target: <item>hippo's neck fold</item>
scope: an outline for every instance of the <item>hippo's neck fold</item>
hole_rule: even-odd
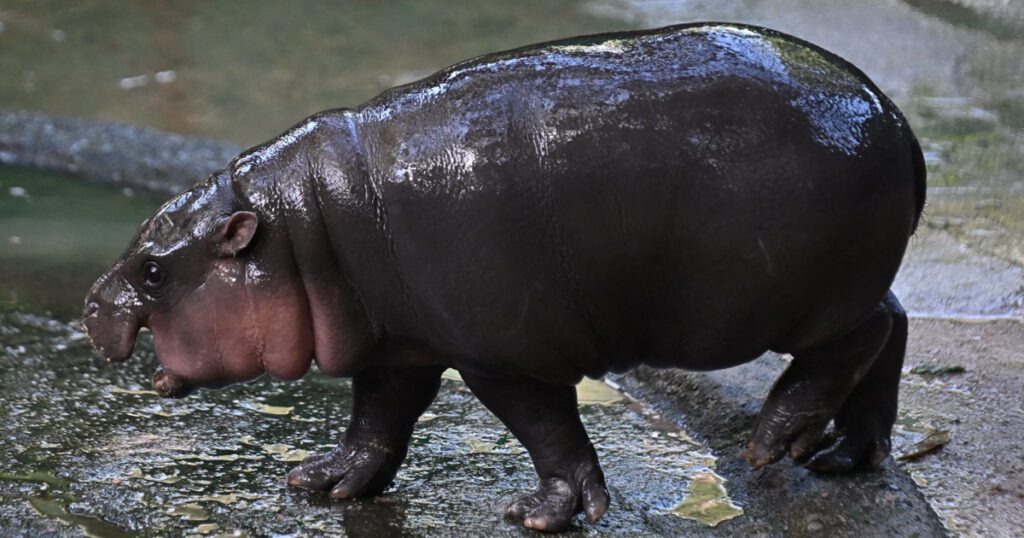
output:
[[[315,360],[322,371],[333,376],[350,376],[367,367],[377,339],[368,313],[350,275],[348,258],[337,248],[345,243],[337,239],[337,223],[331,214],[359,214],[365,176],[355,139],[350,132],[347,111],[328,111],[309,118],[277,138],[240,156],[233,164],[233,177],[236,191],[259,215],[264,236],[264,256],[289,257],[294,270],[293,278],[300,279],[309,306],[315,343]]]

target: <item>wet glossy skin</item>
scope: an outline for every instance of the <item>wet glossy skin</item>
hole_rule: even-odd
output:
[[[355,377],[356,405],[351,426],[336,451],[305,463],[289,475],[289,483],[346,498],[384,490],[404,456],[412,425],[436,393],[438,376],[446,365],[460,370],[472,390],[528,448],[542,482],[539,490],[512,503],[508,515],[534,529],[562,529],[578,510],[597,520],[609,502],[595,453],[576,415],[572,385],[577,379],[644,364],[700,369],[729,367],[752,359],[769,349],[797,357],[770,396],[746,457],[756,466],[790,455],[817,470],[845,470],[876,463],[886,456],[906,331],[902,309],[888,290],[925,200],[921,152],[903,117],[864,75],[834,55],[773,31],[729,25],[696,25],[652,31],[595,36],[533,46],[471,60],[412,84],[391,90],[355,109],[323,112],[236,159],[226,171],[166,205],[87,299],[86,324],[99,351],[115,359],[128,356],[138,324],[152,328],[163,371],[154,382],[163,395],[182,395],[194,385],[216,386],[268,372],[287,379],[303,375],[312,356],[327,374]],[[138,282],[140,269],[154,258],[167,268],[168,290],[157,297]],[[835,442],[819,444],[822,431],[835,418]]]

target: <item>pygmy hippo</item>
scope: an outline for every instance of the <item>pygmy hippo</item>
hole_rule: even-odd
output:
[[[899,110],[864,74],[838,56],[785,34],[751,26],[711,23],[573,38],[492,54],[454,65],[420,81],[386,91],[360,107],[318,113],[265,144],[246,151],[210,178],[166,203],[142,228],[115,265],[96,282],[85,302],[85,324],[97,350],[113,362],[128,358],[140,327],[151,329],[160,366],[151,383],[161,396],[181,397],[196,387],[217,387],[263,375],[296,380],[314,363],[327,375],[353,377],[353,417],[336,449],[303,462],[287,476],[288,484],[346,498],[376,495],[387,489],[406,454],[416,418],[432,403],[445,368],[458,370],[471,390],[526,447],[540,478],[539,488],[509,503],[507,516],[532,529],[563,530],[580,511],[596,522],[608,509],[609,497],[598,458],[577,413],[575,382],[643,365],[704,370],[736,366],[771,350],[795,357],[768,396],[744,456],[756,468],[787,456],[815,471],[846,471],[878,465],[888,454],[907,335],[907,316],[889,289],[925,202],[925,170],[919,145]]]

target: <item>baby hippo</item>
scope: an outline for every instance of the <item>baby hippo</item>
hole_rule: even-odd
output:
[[[597,454],[577,414],[575,382],[642,365],[703,370],[734,367],[771,350],[795,357],[768,396],[744,457],[756,468],[788,456],[814,471],[837,472],[875,466],[888,455],[907,334],[907,316],[889,289],[925,202],[925,170],[919,145],[899,110],[865,75],[840,58],[803,41],[768,29],[728,24],[695,24],[654,30],[589,36],[546,43],[468,60],[414,83],[388,90],[360,107],[317,113],[271,141],[243,153],[218,173],[168,202],[151,218],[86,298],[85,324],[98,352],[115,362],[129,357],[141,326],[152,331],[160,365],[152,384],[161,396],[182,397],[197,387],[218,387],[268,374],[279,379],[300,379],[314,362],[326,375],[353,377],[352,421],[336,449],[298,465],[287,477],[288,484],[346,498],[376,495],[387,489],[405,456],[417,417],[432,403],[444,368],[458,369],[471,391],[505,424],[531,454],[540,486],[510,503],[507,516],[534,530],[564,530],[580,511],[593,523],[608,510],[609,496]]]

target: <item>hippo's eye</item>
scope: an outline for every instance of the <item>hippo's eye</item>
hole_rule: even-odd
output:
[[[143,284],[148,290],[155,291],[159,291],[164,285],[166,278],[166,273],[160,266],[160,265],[153,261],[147,261],[142,268]]]

